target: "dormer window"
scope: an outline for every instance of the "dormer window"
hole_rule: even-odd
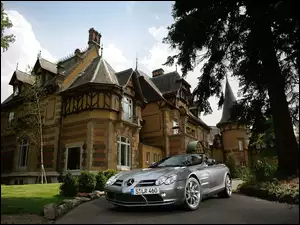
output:
[[[20,87],[16,86],[14,88],[14,96],[17,96],[19,93],[19,88]]]

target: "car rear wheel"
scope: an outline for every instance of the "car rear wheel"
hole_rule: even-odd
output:
[[[232,194],[232,181],[229,175],[227,173],[225,180],[225,187],[223,191],[218,194],[220,198],[221,197],[230,198]]]
[[[201,200],[201,188],[199,182],[194,177],[190,177],[187,181],[186,183],[185,190],[185,195],[184,208],[188,209],[189,210],[195,210],[199,207]]]

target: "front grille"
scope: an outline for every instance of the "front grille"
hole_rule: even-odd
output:
[[[121,186],[122,186],[123,180],[116,180],[114,184],[112,185]]]
[[[118,193],[108,192],[106,194],[106,198],[109,200],[113,201],[118,202],[129,204],[146,204],[146,198],[148,204],[155,203],[159,203],[163,202],[163,200],[161,196],[156,194],[154,195],[144,195],[144,197],[140,195],[134,195]]]
[[[115,195],[115,200],[117,201],[129,203],[146,203],[145,199],[141,196],[137,195],[123,194],[122,194],[119,193]]]
[[[155,184],[156,180],[141,180],[136,186],[136,187],[151,186],[155,186]]]
[[[148,203],[155,202],[163,202],[163,198],[159,195],[155,194],[153,195],[145,195],[143,196],[147,199]]]

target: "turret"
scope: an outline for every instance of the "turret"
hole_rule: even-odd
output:
[[[234,121],[231,120],[231,112],[233,107],[236,103],[236,99],[234,95],[230,85],[226,77],[225,96],[223,108],[222,117],[220,121],[217,125],[221,132],[221,135],[224,160],[226,160],[226,158],[231,151],[234,154],[236,165],[244,165],[248,164],[248,140],[247,127],[243,125],[239,125]]]

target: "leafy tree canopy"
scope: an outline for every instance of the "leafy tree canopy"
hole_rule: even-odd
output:
[[[1,48],[5,51],[9,48],[10,44],[14,42],[15,40],[15,36],[13,34],[7,35],[4,34],[6,29],[11,28],[13,25],[9,19],[7,15],[4,11],[3,3],[1,1]]]
[[[244,1],[240,0],[230,1],[219,0],[209,1],[176,1],[173,7],[173,13],[174,23],[168,27],[168,36],[163,40],[173,48],[179,50],[178,54],[168,57],[166,65],[171,65],[176,61],[182,68],[183,77],[200,63],[204,63],[201,72],[198,85],[194,92],[196,102],[204,113],[212,113],[211,107],[208,101],[209,97],[214,96],[219,97],[219,108],[223,103],[224,99],[221,82],[228,73],[237,77],[239,81],[240,91],[243,97],[234,108],[233,116],[241,122],[250,123],[258,133],[267,129],[264,122],[272,116],[276,140],[276,148],[278,149],[279,165],[278,169],[287,174],[295,173],[298,167],[298,148],[293,130],[292,120],[299,121],[299,93],[294,90],[299,84],[300,47],[299,42],[299,18],[295,1],[289,0],[266,1],[256,2],[248,0]]]

